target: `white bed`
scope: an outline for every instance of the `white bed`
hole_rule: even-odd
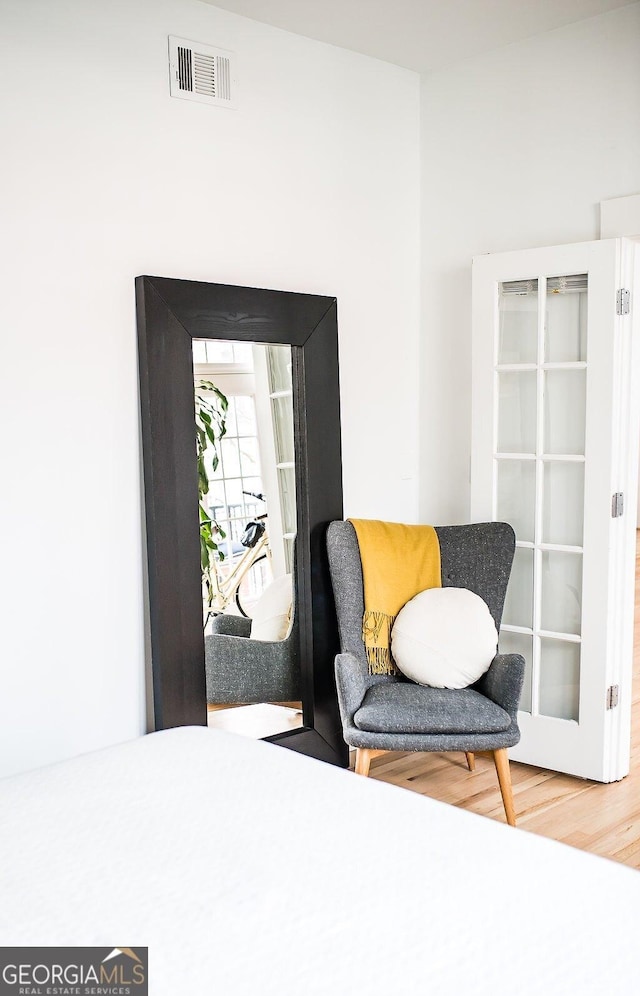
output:
[[[204,729],[189,728],[166,732],[0,782],[1,945],[148,946],[151,996],[270,996],[275,993],[334,996],[510,994],[628,994],[640,992],[640,877],[635,871],[397,788],[367,780],[274,746]]]

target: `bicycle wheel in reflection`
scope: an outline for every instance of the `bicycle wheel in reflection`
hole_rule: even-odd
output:
[[[254,607],[264,590],[272,579],[272,571],[269,559],[264,553],[251,566],[242,579],[235,595],[236,604],[241,614],[246,617],[252,617]]]

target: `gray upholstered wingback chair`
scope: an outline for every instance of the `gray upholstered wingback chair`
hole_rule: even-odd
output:
[[[298,614],[296,610],[296,588],[294,571],[293,588],[293,621],[288,636],[282,641],[260,641],[250,639],[251,619],[232,615],[219,615],[213,618],[211,635],[205,636],[205,662],[207,697],[207,704],[278,702],[292,702],[301,700],[301,687]]]
[[[492,752],[508,823],[516,825],[507,750],[520,740],[517,713],[524,675],[525,660],[518,654],[496,655],[488,671],[470,688],[452,690],[421,686],[400,675],[370,676],[362,635],[362,621],[364,609],[363,579],[359,548],[354,527],[348,522],[336,521],[329,524],[327,539],[329,561],[338,619],[341,653],[335,658],[337,690],[345,742],[356,749],[356,772],[367,776],[371,759],[386,751],[464,751],[470,771],[475,769],[475,752]],[[515,546],[514,530],[507,523],[486,523],[435,528],[440,542],[442,585],[468,588],[484,599],[499,630]]]

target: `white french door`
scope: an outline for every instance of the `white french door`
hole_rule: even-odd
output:
[[[517,545],[500,634],[500,651],[522,653],[527,665],[519,718],[522,742],[510,752],[512,759],[602,781],[616,780],[628,773],[633,639],[636,507],[638,462],[640,350],[636,341],[639,327],[625,292],[632,290],[638,260],[633,242],[611,240],[482,256],[473,262],[473,325],[471,518],[475,521],[504,519],[515,527]]]

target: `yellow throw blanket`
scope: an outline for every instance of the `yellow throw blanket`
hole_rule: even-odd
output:
[[[391,653],[391,630],[400,609],[419,592],[429,588],[441,586],[441,572],[440,549],[437,534],[432,526],[420,526],[371,520],[349,519],[356,532],[361,557],[364,586],[364,610],[362,634],[371,674],[396,674],[396,668]]]

